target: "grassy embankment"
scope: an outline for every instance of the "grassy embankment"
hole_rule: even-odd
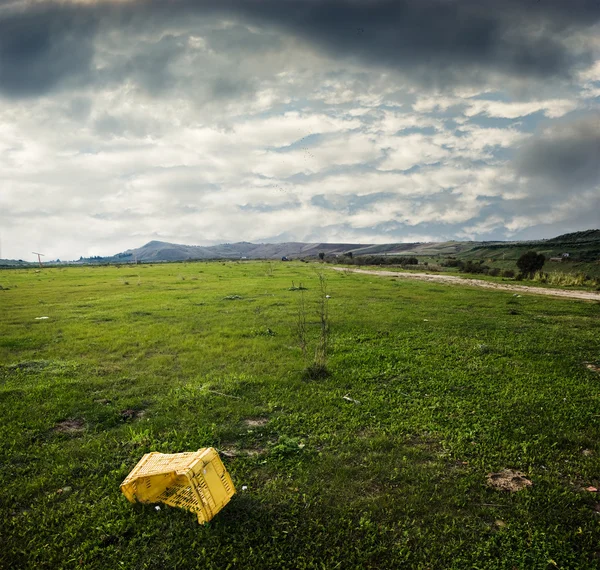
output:
[[[315,381],[302,379],[305,366],[295,333],[299,291],[289,291],[292,284],[304,283],[310,335],[317,338],[319,325],[314,309],[319,286],[312,265],[228,262],[126,267],[84,267],[41,270],[10,270],[0,273],[0,474],[2,489],[0,496],[0,568],[527,568],[600,568],[600,498],[585,487],[600,486],[600,376],[583,363],[600,364],[600,304],[389,279],[327,271],[331,325],[328,366],[331,376]],[[239,494],[208,526],[200,527],[192,514],[166,507],[157,512],[151,505],[129,505],[117,486],[145,452],[194,450],[208,445],[221,449]],[[513,495],[488,488],[485,475],[505,468],[522,470],[534,485]]]
[[[584,275],[590,280],[600,281],[600,230],[588,230],[568,234],[544,241],[507,244],[483,245],[464,252],[459,257],[464,261],[482,261],[491,268],[510,269],[517,271],[516,262],[520,256],[530,250],[543,254],[547,259],[542,272],[553,275],[556,284],[565,284],[569,282],[569,276],[579,276],[581,282]],[[562,261],[550,261],[561,257],[563,253],[569,254],[568,258]]]

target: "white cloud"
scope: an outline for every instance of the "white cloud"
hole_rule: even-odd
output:
[[[469,117],[480,114],[483,114],[490,117],[494,117],[514,119],[526,116],[542,110],[548,118],[558,118],[576,109],[579,104],[573,99],[555,99],[551,100],[518,102],[508,102],[484,100],[469,100],[467,109],[463,112]]]
[[[421,165],[428,165],[439,161],[450,156],[450,151],[443,147],[432,142],[431,138],[418,134],[413,134],[405,136],[386,139],[391,148],[386,159],[381,163],[380,168],[384,170],[407,170],[414,166]]]
[[[339,118],[321,113],[315,113],[285,112],[284,114],[272,116],[265,118],[240,119],[238,124],[234,127],[233,136],[244,144],[250,144],[262,147],[281,147],[289,145],[313,134],[339,133],[360,127],[360,120]]]
[[[370,130],[392,135],[399,131],[417,128],[417,129],[434,128],[441,128],[442,123],[439,119],[429,115],[416,113],[411,110],[398,110],[392,111],[385,108],[371,127]]]
[[[362,133],[342,131],[334,136],[325,137],[318,143],[305,146],[286,152],[266,151],[257,156],[252,172],[269,177],[280,178],[285,178],[298,174],[314,174],[333,167],[357,165],[374,161],[380,156],[381,152],[374,139]]]
[[[470,225],[465,226],[463,230],[460,232],[459,236],[470,240],[476,240],[478,236],[485,235],[499,228],[503,228],[505,225],[505,218],[495,214],[487,217],[483,220]]]

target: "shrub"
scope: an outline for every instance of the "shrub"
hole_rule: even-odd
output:
[[[500,275],[501,271],[499,268],[492,268],[488,271],[488,275],[493,276],[495,277]]]
[[[486,266],[481,262],[474,263],[472,260],[468,260],[463,266],[459,268],[460,271],[465,273],[480,274],[487,274],[490,268]]]
[[[537,272],[541,270],[545,262],[545,257],[543,254],[539,254],[532,250],[531,250],[521,255],[517,262],[517,266],[523,275],[531,277]]]
[[[502,270],[502,274],[501,272],[502,277],[507,278],[513,278],[515,277],[515,273],[514,270],[508,269]]]
[[[418,265],[419,262],[417,258],[415,257],[409,257],[407,258],[403,258],[403,265]]]
[[[415,257],[384,255],[363,255],[355,257],[349,257],[345,253],[344,264],[367,265],[399,265],[403,266],[410,265],[418,265],[420,261]]]

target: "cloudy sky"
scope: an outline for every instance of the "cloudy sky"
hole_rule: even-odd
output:
[[[155,240],[201,245],[239,241],[275,241],[386,242],[547,238],[569,231],[600,227],[600,0],[100,0],[94,1],[0,0],[0,257],[33,259],[32,251],[42,251],[49,259],[111,254]]]

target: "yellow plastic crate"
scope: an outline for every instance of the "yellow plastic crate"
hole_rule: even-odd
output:
[[[130,502],[154,503],[159,502],[189,510],[197,514],[198,522],[202,524],[211,520],[229,501],[235,493],[234,485],[216,450],[212,448],[204,448],[195,452],[171,454],[164,454],[156,452],[145,454],[120,486],[122,492]]]

